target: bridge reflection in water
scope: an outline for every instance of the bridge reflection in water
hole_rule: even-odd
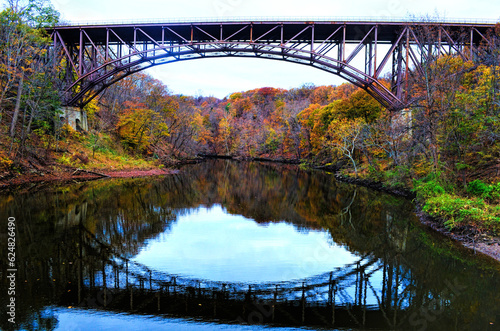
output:
[[[140,179],[85,183],[46,191],[7,195],[0,206],[0,223],[11,215],[25,221],[18,223],[17,245],[18,275],[18,322],[26,329],[37,329],[29,325],[46,325],[45,329],[54,329],[59,320],[54,316],[46,318],[43,312],[53,306],[79,308],[84,311],[122,312],[137,315],[175,316],[233,323],[335,328],[419,330],[426,327],[430,330],[460,330],[461,325],[470,330],[494,330],[500,302],[500,275],[498,266],[462,251],[451,242],[423,231],[412,219],[412,205],[407,201],[338,182],[331,176],[320,173],[305,173],[294,167],[227,162],[223,161],[184,168],[181,174],[156,180]],[[133,261],[149,239],[169,231],[181,216],[198,207],[221,205],[230,214],[242,215],[261,224],[285,220],[299,231],[323,230],[328,232],[329,240],[344,247],[356,259],[315,276],[287,281],[254,283],[220,282],[167,273]],[[0,316],[0,329],[9,329],[5,316]],[[0,305],[8,300],[5,290],[0,295]],[[5,286],[5,277],[1,277],[1,285]]]
[[[254,284],[221,282],[190,278],[156,271],[122,256],[112,247],[102,242],[82,226],[78,226],[79,246],[78,256],[72,256],[74,262],[53,276],[65,287],[59,289],[61,293],[60,304],[64,306],[93,308],[123,312],[157,314],[175,314],[185,316],[213,318],[252,324],[259,323],[275,323],[287,325],[326,325],[340,327],[365,327],[394,328],[402,318],[408,320],[406,296],[411,290],[398,266],[390,266],[372,255],[365,255],[356,262],[320,275],[290,281],[258,283]]]

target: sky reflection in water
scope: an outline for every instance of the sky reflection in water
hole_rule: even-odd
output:
[[[179,216],[176,222],[169,231],[147,241],[144,247],[133,260],[155,270],[180,275],[216,281],[239,282],[273,282],[304,278],[331,271],[335,268],[355,261],[356,257],[344,248],[334,243],[327,232],[322,230],[299,230],[291,224],[284,223],[273,223],[262,225],[240,215],[230,215],[219,204],[210,208],[200,207],[183,216]]]

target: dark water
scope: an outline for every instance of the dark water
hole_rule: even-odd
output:
[[[336,181],[333,176],[320,172],[304,172],[293,166],[225,161],[212,161],[184,167],[179,174],[158,178],[109,180],[42,188],[35,186],[0,195],[1,282],[0,307],[10,304],[8,272],[8,217],[16,217],[15,324],[9,323],[9,314],[1,313],[0,325],[1,330],[257,330],[278,327],[282,330],[308,329],[359,330],[500,330],[500,265],[494,261],[461,248],[449,240],[425,230],[413,214],[414,207],[410,201]]]

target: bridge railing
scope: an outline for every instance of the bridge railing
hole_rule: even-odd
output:
[[[97,20],[77,21],[62,21],[56,26],[91,26],[112,25],[157,24],[182,23],[200,23],[243,22],[365,22],[394,23],[409,22],[418,23],[423,21],[428,22],[451,24],[495,24],[500,22],[500,17],[497,19],[471,18],[425,18],[421,21],[412,17],[398,17],[380,16],[376,17],[370,16],[351,16],[335,17],[321,16],[317,17],[297,16],[288,16],[284,17],[278,16],[266,16],[262,17],[252,16],[247,17],[243,16],[225,16],[221,17],[188,17],[141,19],[122,20],[121,19],[101,21]]]

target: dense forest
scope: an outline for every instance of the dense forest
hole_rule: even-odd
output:
[[[324,86],[305,85],[288,90],[269,87],[237,92],[221,100],[213,97],[173,95],[164,83],[145,73],[132,75],[114,84],[85,107],[89,122],[89,131],[75,131],[61,120],[60,63],[48,63],[49,38],[40,28],[58,22],[59,16],[48,1],[41,0],[11,1],[0,15],[0,169],[3,178],[24,173],[57,171],[62,168],[108,169],[160,167],[207,155],[227,156],[244,159],[261,158],[298,163],[303,167],[328,167],[345,175],[381,182],[390,187],[412,188],[425,203],[424,210],[431,215],[442,218],[448,228],[469,229],[500,234],[500,70],[500,24],[489,36],[490,44],[481,47],[472,61],[453,54],[431,57],[422,67],[424,75],[415,75],[407,91],[415,101],[410,108],[395,113],[385,109],[363,90],[352,85]],[[427,27],[423,34],[432,35],[432,29]]]

